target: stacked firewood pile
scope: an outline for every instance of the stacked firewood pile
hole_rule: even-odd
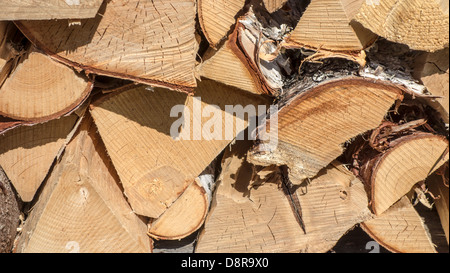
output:
[[[448,1],[395,0],[36,0],[0,1],[0,252],[210,252],[330,252],[355,228],[361,228],[369,238],[390,252],[436,252],[448,243],[449,77],[449,24]],[[425,220],[418,207],[423,207],[435,217]]]

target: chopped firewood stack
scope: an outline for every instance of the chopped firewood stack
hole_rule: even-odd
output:
[[[449,70],[448,1],[338,0],[104,0],[0,1],[0,190],[0,252],[33,253],[57,252],[64,253],[120,252],[261,253],[349,252],[382,248],[387,251],[407,253],[448,251],[449,225]],[[339,249],[339,242],[357,228],[371,239],[350,238],[363,247],[356,249]]]

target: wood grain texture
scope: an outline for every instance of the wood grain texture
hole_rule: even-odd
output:
[[[1,87],[10,74],[14,69],[20,60],[22,53],[21,46],[21,42],[24,37],[16,27],[13,22],[5,21],[0,21],[0,87]]]
[[[198,0],[198,9],[199,21],[205,36],[213,48],[216,48],[220,42],[227,34],[235,23],[238,12],[244,7],[245,0]]]
[[[407,197],[403,197],[395,204],[381,215],[375,218],[361,224],[361,227],[374,239],[381,245],[392,252],[407,253],[435,253],[436,251],[426,230],[423,221],[412,205]]]
[[[302,243],[302,230],[297,222],[287,198],[277,183],[281,182],[279,174],[258,187],[252,188],[252,166],[245,159],[245,153],[252,142],[238,141],[226,150],[222,163],[222,172],[219,177],[210,212],[207,217],[205,225],[199,236],[195,251],[197,253],[257,253],[298,252]]]
[[[94,103],[91,111],[100,133],[125,188],[125,192],[134,210],[139,214],[155,218],[160,217],[198,176],[218,155],[247,124],[243,117],[233,117],[233,113],[225,113],[225,105],[251,105],[266,104],[267,102],[261,98],[243,93],[236,89],[208,80],[203,80],[196,90],[196,97],[176,92],[168,92],[164,89],[146,90],[145,86],[132,87],[127,90],[112,93],[109,97]],[[208,106],[210,111],[212,102],[217,103],[215,118],[220,123],[215,130],[216,136],[209,140],[202,137],[202,125],[211,120],[214,116],[209,117],[194,113],[194,108],[201,110]],[[235,124],[238,119],[245,126],[240,129],[233,128],[230,132],[232,138],[225,138],[225,127]],[[178,127],[184,125],[177,135],[171,136],[171,129],[174,123],[179,122]],[[181,118],[179,113],[175,113],[175,117],[171,117],[171,111],[174,106],[178,106],[185,113]],[[205,202],[201,198],[198,202]],[[179,136],[179,140],[173,139]]]
[[[96,132],[95,126],[90,118],[86,118],[83,122],[78,133],[68,146],[63,157],[51,174],[39,199],[26,222],[15,251],[22,253],[69,253],[90,253],[151,252],[150,240],[146,234],[146,226],[132,211],[125,199],[118,185],[119,180]]]
[[[449,46],[449,25],[448,2],[446,8],[437,1],[405,0],[386,0],[384,1],[365,1],[358,12],[354,17],[355,20],[373,32],[391,41],[408,45],[411,49],[428,51],[433,52]]]
[[[351,77],[325,82],[298,95],[287,106],[280,109],[278,113],[278,143],[277,148],[270,152],[263,153],[253,152],[249,159],[252,163],[266,166],[274,164],[280,165],[287,165],[296,176],[304,179],[313,177],[321,170],[342,154],[343,150],[342,146],[346,141],[378,126],[389,109],[403,92],[395,86],[382,82],[374,82],[363,79]]]
[[[336,51],[358,51],[362,50],[375,41],[376,36],[372,33],[358,24],[351,21],[351,14],[354,12],[355,6],[359,6],[361,1],[341,0],[312,0],[296,27],[291,33],[288,42],[309,48]]]
[[[20,220],[19,221],[20,211],[18,201],[17,199],[11,183],[0,165],[0,231],[0,253],[10,253],[13,247],[14,240],[15,240]]]
[[[253,166],[247,162],[245,155],[249,143],[237,142],[230,150],[226,150],[222,164],[222,172],[219,178],[211,209],[200,235],[195,252],[200,253],[215,253],[219,252],[246,253],[326,252],[336,244],[340,237],[356,224],[370,218],[370,212],[367,207],[368,200],[362,183],[342,167],[331,166],[322,172],[305,187],[298,188],[289,195],[282,185],[284,183],[281,173],[277,171],[263,177],[253,171]],[[295,180],[291,175],[288,179]]]
[[[305,251],[314,253],[319,252],[328,252],[339,240],[343,236],[356,225],[373,217],[367,205],[368,201],[363,183],[338,162],[333,162],[324,169],[308,184],[303,184],[295,193],[298,198],[298,203],[301,208],[302,214],[302,219],[304,223],[307,241]],[[295,184],[297,179],[295,176],[290,176],[291,182]]]
[[[261,94],[250,73],[241,61],[229,47],[228,42],[226,42],[220,49],[216,51],[212,49],[207,53],[212,56],[198,66],[198,74],[203,77],[217,81],[227,85],[235,87],[256,94]]]
[[[34,48],[31,48],[28,53],[23,56],[20,62],[11,73],[0,88],[0,115],[23,121],[36,122],[42,122],[54,119],[66,114],[72,111],[84,102],[90,93],[93,87],[93,81],[87,77],[74,71],[73,69],[62,64],[41,53]]]
[[[263,0],[263,2],[267,10],[271,13],[272,13],[283,7],[283,5],[289,0]]]
[[[27,0],[0,0],[0,5],[2,8],[0,12],[0,20],[41,20],[64,19],[70,19],[93,18],[97,13],[103,1],[104,0]]]
[[[450,97],[449,90],[449,47],[432,53],[426,53],[421,60],[417,62],[421,64],[416,68],[415,77],[421,81],[430,93],[436,96],[440,96],[441,97],[429,102],[434,108],[440,112],[444,122],[449,123],[449,101]]]
[[[63,147],[68,136],[74,127],[78,117],[75,114],[45,123],[32,126],[22,126],[8,131],[0,136],[0,163],[9,177],[22,200],[26,202],[32,201],[37,190],[47,175],[58,153]]]
[[[195,60],[198,46],[195,37],[195,19],[196,11],[195,0],[185,0],[167,1],[113,0],[104,2],[97,16],[92,19],[81,20],[81,26],[71,26],[58,20],[50,21],[20,21],[16,23],[25,35],[41,49],[60,61],[92,73],[122,78],[148,84],[167,87],[173,89],[189,92],[197,85],[194,76]]]
[[[149,223],[148,234],[153,238],[159,239],[174,240],[183,239],[199,229],[203,224],[209,210],[210,201],[202,185],[195,179],[195,182],[190,184],[174,204],[167,209],[158,219]]]

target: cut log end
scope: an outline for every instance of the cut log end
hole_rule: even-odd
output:
[[[349,4],[350,1],[334,0],[312,0],[305,12],[302,16],[297,26],[291,33],[288,42],[292,46],[312,48],[318,50],[339,51],[343,52],[350,51],[359,51],[363,50],[375,42],[377,36],[369,30],[365,28],[360,24],[355,22],[351,22],[351,14],[356,7]],[[354,6],[363,1],[354,1]]]
[[[11,130],[3,134],[0,144],[0,163],[10,178],[22,200],[25,202],[29,202],[33,200],[37,190],[47,175],[58,153],[65,145],[68,136],[74,128],[78,118],[75,114],[70,116],[44,123],[31,126],[22,126]]]
[[[259,148],[255,147],[249,156],[249,161],[266,166],[274,164],[281,165],[286,165],[300,178],[304,179],[313,177],[322,169],[342,154],[344,142],[378,126],[389,109],[397,99],[402,98],[402,90],[397,87],[387,83],[370,81],[365,79],[348,78],[333,80],[324,83],[293,96],[278,112],[278,127],[277,148],[273,151],[258,153]]]
[[[382,215],[361,224],[361,227],[374,239],[381,245],[392,252],[401,253],[435,253],[436,251],[431,239],[426,230],[423,221],[412,205],[407,197],[404,197],[391,207]]]
[[[0,253],[10,253],[13,247],[14,240],[15,240],[20,221],[19,219],[20,213],[18,201],[15,193],[13,189],[10,181],[0,165],[0,231]]]
[[[411,49],[429,51],[433,52],[449,46],[449,20],[448,9],[445,11],[438,1],[411,1],[403,0],[399,1],[395,0],[386,0],[382,5],[373,4],[377,1],[365,1],[356,13],[353,18],[358,22],[375,33],[389,40],[399,43],[407,44]]]
[[[448,141],[443,137],[437,136],[430,134],[420,134],[405,137],[399,139],[393,144],[393,148],[379,158],[375,164],[371,177],[371,208],[375,214],[380,215],[399,199],[410,191],[413,186],[419,182],[423,181],[432,173],[443,165],[449,159],[448,150]]]

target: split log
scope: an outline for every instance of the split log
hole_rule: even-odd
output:
[[[194,74],[196,53],[198,47],[195,36],[195,18],[196,12],[194,0],[158,1],[143,2],[136,0],[129,1],[121,0],[104,1],[99,13],[95,18],[81,20],[81,25],[70,26],[64,21],[59,20],[47,21],[17,21],[16,24],[25,35],[39,48],[59,61],[90,73],[121,78],[152,85],[190,92],[196,85]]]
[[[448,142],[446,138],[441,136],[425,133],[416,132],[410,135],[405,136],[390,141],[389,148],[373,155],[368,155],[369,152],[362,150],[358,156],[361,157],[359,166],[361,166],[360,175],[365,183],[370,194],[370,205],[372,210],[376,215],[380,215],[411,190],[414,185],[426,179],[426,177],[442,166],[449,159],[448,148]]]
[[[0,165],[0,253],[7,253],[11,252],[16,235],[20,220],[19,219],[20,212],[17,198],[12,186],[8,178]]]
[[[86,0],[82,1],[78,0],[44,0],[46,1],[38,0],[39,1],[33,0],[12,0],[14,1],[1,0],[0,5],[3,8],[0,12],[0,20],[40,20],[63,19],[70,19],[93,18],[97,13],[103,1],[104,0]]]
[[[306,88],[300,84],[291,88],[291,94],[287,94],[284,102],[280,100],[278,114],[278,140],[276,149],[260,153],[257,145],[250,153],[249,160],[253,164],[266,166],[274,164],[279,166],[287,165],[291,171],[299,180],[314,177],[319,171],[341,155],[343,151],[343,145],[349,140],[378,126],[395,101],[403,98],[403,92],[400,87],[384,81],[375,81],[350,76],[326,80],[318,85],[314,84]],[[327,78],[323,74],[321,78]]]
[[[412,50],[436,51],[449,46],[449,24],[448,1],[444,0],[428,1],[412,0],[383,0],[385,1],[374,0],[370,1],[364,1],[359,9],[353,17],[353,19],[380,36],[397,43],[402,43],[408,45]]]
[[[231,49],[228,41],[218,50],[210,49],[205,54],[204,58],[209,57],[211,58],[206,59],[197,67],[199,76],[214,80],[222,83],[231,86],[256,94],[261,94],[262,92],[258,90],[258,87],[246,67]]]
[[[44,188],[25,223],[16,248],[17,252],[61,253],[74,252],[90,253],[99,252],[151,252],[150,240],[146,234],[146,225],[132,211],[125,199],[118,185],[119,179],[102,145],[91,118],[87,117],[83,122],[78,133],[68,146],[62,158],[55,167],[45,184]]]
[[[425,53],[418,62],[415,73],[415,77],[421,81],[430,93],[436,96],[441,96],[433,101],[427,100],[435,109],[439,111],[444,122],[449,123],[449,53],[449,49],[448,47],[444,49],[433,53]]]
[[[263,0],[264,5],[269,12],[272,13],[278,10],[283,7],[283,5],[289,0]]]
[[[32,126],[21,126],[8,131],[0,136],[0,163],[13,184],[23,202],[28,202],[32,201],[35,194],[39,187],[46,177],[56,157],[68,141],[71,131],[74,130],[78,117],[75,113],[72,115],[45,123]]]
[[[286,47],[296,47],[313,49],[323,51],[360,51],[366,48],[375,42],[377,36],[357,22],[351,21],[354,14],[364,0],[312,0],[296,27],[291,33],[287,41]]]
[[[24,124],[22,121],[19,121],[7,118],[0,116],[0,135],[4,134],[5,132],[17,127],[18,127]]]
[[[236,17],[239,11],[244,8],[245,0],[198,0],[198,11],[199,21],[204,34],[211,47],[216,48],[223,38],[225,38],[236,21]]]
[[[324,252],[328,251],[337,243],[339,239],[356,225],[373,217],[368,208],[368,201],[363,183],[347,170],[345,166],[338,162],[334,161],[320,172],[312,179],[307,183],[300,184],[300,186],[295,193],[298,201],[296,204],[301,210],[301,217],[304,224],[304,230],[307,238],[306,252]],[[292,184],[299,184],[300,179],[290,174],[289,179]]]
[[[286,24],[282,24],[277,27],[270,28],[265,21],[258,20],[266,17],[263,15],[259,16],[260,10],[258,9],[253,10],[253,6],[251,6],[249,11],[245,15],[238,18],[234,31],[229,36],[228,44],[233,52],[241,61],[247,69],[257,87],[259,93],[269,95],[278,96],[286,78],[284,74],[290,74],[292,69],[287,57],[279,53],[277,42],[283,40],[289,29]]]
[[[87,98],[93,87],[93,80],[76,72],[71,68],[64,65],[53,60],[49,57],[41,53],[35,47],[31,47],[28,51],[22,55],[19,62],[0,88],[0,115],[18,120],[34,123],[39,123],[55,119],[72,112],[82,104]]]
[[[435,206],[439,215],[441,224],[444,231],[446,238],[448,244],[449,242],[449,185],[448,183],[449,179],[449,175],[448,162],[439,169],[439,170],[427,178],[426,183],[429,189],[437,198],[434,202],[435,202]]]
[[[331,167],[312,180],[305,193],[300,188],[294,192],[287,183],[284,171],[276,167],[272,168],[263,168],[252,165],[246,161],[246,152],[250,144],[243,141],[237,141],[230,150],[226,150],[222,164],[222,172],[218,180],[212,206],[204,227],[201,232],[196,247],[196,253],[209,252],[243,252],[247,253],[264,252],[325,252],[332,248],[339,238],[357,223],[370,218],[370,213],[367,207],[367,199],[362,183],[347,171],[343,171],[342,167]]]
[[[255,253],[260,252],[298,252],[301,247],[301,237],[303,232],[293,212],[288,198],[278,185],[282,181],[279,171],[265,180],[265,184],[252,188],[252,183],[254,183],[253,166],[246,162],[245,153],[252,143],[248,141],[238,141],[226,150],[222,162],[222,172],[218,178],[211,208],[197,242],[195,252],[200,253],[209,252],[213,253],[222,252],[226,253],[241,252]]]
[[[207,168],[207,170],[194,180],[194,182],[188,186],[178,199],[157,219],[151,220],[148,225],[148,235],[155,239],[178,240],[185,238],[200,228],[203,224],[210,206],[214,181],[214,169]]]
[[[232,112],[226,112],[225,105],[234,105],[255,106],[261,104],[266,105],[267,101],[259,97],[249,95],[209,80],[203,80],[196,90],[196,98],[184,94],[161,89],[147,90],[145,86],[131,86],[118,90],[95,102],[91,107],[91,111],[105,145],[122,181],[128,199],[134,211],[138,214],[150,217],[155,219],[170,215],[177,218],[164,220],[173,224],[166,237],[160,230],[156,237],[165,237],[177,238],[182,235],[187,237],[186,227],[198,228],[206,215],[208,206],[204,205],[208,198],[206,192],[194,181],[234,138],[247,127],[247,119],[242,116],[234,117]],[[174,206],[183,210],[183,217],[176,217],[180,214]],[[237,123],[243,126],[238,128]],[[178,236],[174,230],[178,230]],[[214,107],[213,102],[218,104]]]
[[[423,221],[407,197],[403,197],[396,203],[381,215],[375,218],[361,224],[361,227],[375,240],[381,245],[392,252],[405,253],[435,253],[436,251],[430,237],[425,228]]]
[[[19,31],[12,22],[0,21],[0,87],[1,87],[10,74],[14,69],[20,60],[21,55],[24,53],[22,43],[24,39],[23,35]]]

